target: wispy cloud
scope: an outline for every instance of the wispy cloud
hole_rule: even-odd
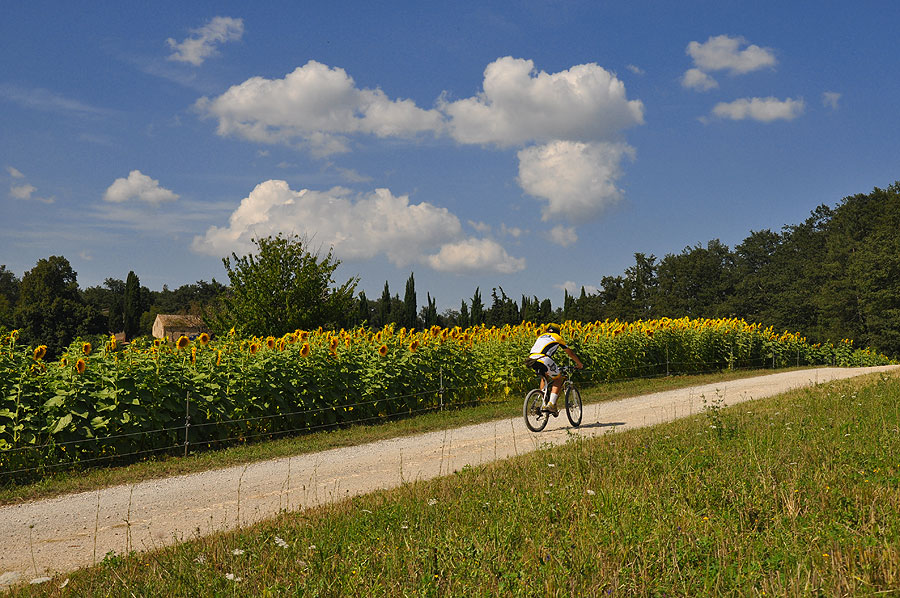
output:
[[[833,110],[837,110],[841,96],[840,93],[829,91],[825,91],[822,96],[822,101],[823,105],[832,109]]]
[[[25,180],[25,175],[17,169],[11,166],[7,166],[7,171],[14,180],[9,189],[9,197],[17,200],[28,201],[35,201],[49,204],[54,203],[55,198],[51,197],[42,197],[35,194],[37,188]]]
[[[15,103],[25,108],[41,111],[74,114],[82,116],[106,116],[112,114],[111,110],[97,107],[72,99],[42,88],[27,88],[9,84],[0,84],[0,99]]]
[[[207,58],[218,55],[218,46],[227,42],[240,40],[244,32],[243,19],[217,16],[204,25],[191,31],[193,35],[178,43],[174,38],[167,39],[167,43],[173,52],[168,58],[169,60],[189,63],[195,66],[200,66]]]

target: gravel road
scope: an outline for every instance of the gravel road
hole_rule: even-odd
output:
[[[433,478],[462,468],[526,453],[546,443],[563,444],[572,432],[588,437],[664,422],[702,412],[703,399],[723,399],[725,406],[778,394],[788,390],[900,367],[889,366],[870,368],[824,368],[780,373],[658,393],[585,406],[582,428],[572,430],[563,413],[538,434],[527,431],[520,413],[509,419],[311,454],[48,499],[0,507],[0,588],[93,564],[110,551],[148,550],[203,534],[244,526],[271,517],[283,510],[293,511],[408,482]]]

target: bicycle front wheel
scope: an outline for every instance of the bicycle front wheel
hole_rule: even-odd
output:
[[[543,430],[547,424],[549,416],[548,412],[542,409],[544,393],[541,389],[533,389],[526,394],[523,409],[523,414],[527,428],[533,432],[539,432]]]
[[[583,409],[582,401],[579,390],[573,385],[567,389],[565,397],[565,404],[567,416],[573,427],[579,427],[582,421]]]

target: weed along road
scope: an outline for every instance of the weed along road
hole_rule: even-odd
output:
[[[543,433],[528,432],[519,413],[509,419],[282,459],[14,505],[0,507],[0,587],[100,562],[110,550],[118,554],[145,550],[263,520],[285,510],[297,510],[385,488],[444,475],[468,465],[473,466],[535,450],[540,445],[564,443],[571,435],[594,436],[661,423],[700,413],[710,401],[725,406],[778,394],[793,389],[870,373],[894,370],[900,365],[853,369],[823,368],[786,372],[658,393],[585,406],[584,418],[580,430],[569,427],[564,413],[552,420]]]

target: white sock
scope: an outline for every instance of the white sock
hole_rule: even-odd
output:
[[[558,397],[558,393],[551,393],[550,396],[550,404],[555,405],[556,405]]]

